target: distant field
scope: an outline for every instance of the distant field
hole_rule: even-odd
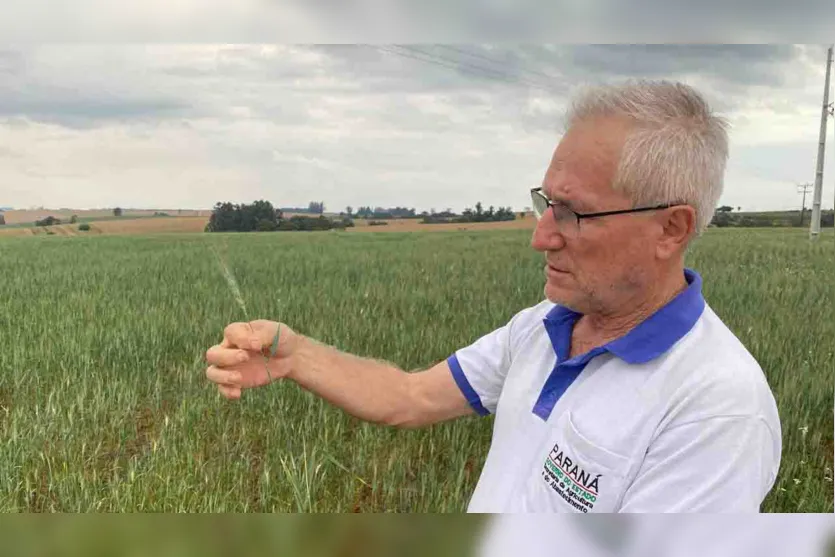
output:
[[[360,234],[344,233],[206,234],[0,238],[1,357],[0,371],[0,511],[418,511],[447,512],[464,510],[484,461],[491,437],[491,419],[473,417],[417,431],[399,431],[358,422],[289,383],[246,393],[238,403],[223,400],[205,378],[204,350],[218,341],[225,324],[243,318],[209,252],[209,242],[225,254],[240,283],[251,316],[283,320],[301,332],[354,353],[389,360],[409,370],[428,367],[505,322],[517,311],[542,300],[542,256],[530,250],[528,229],[477,232]],[[783,426],[784,452],[779,480],[763,509],[770,512],[833,512],[833,384],[835,323],[831,299],[834,241],[831,229],[813,246],[804,230],[712,230],[694,246],[687,264],[703,274],[706,299],[762,364],[777,398]]]
[[[5,228],[0,227],[0,235],[15,236],[47,236],[51,233],[56,236],[113,235],[126,235],[168,233],[195,233],[203,231],[208,221],[207,217],[194,216],[190,217],[168,217],[108,218],[100,220],[92,219],[86,222],[90,227],[90,231],[79,231],[80,223],[76,224],[64,224],[45,227],[22,226]]]
[[[28,223],[20,223],[7,226],[0,226],[0,235],[19,236],[48,235],[49,230],[55,235],[70,236],[74,235],[184,233],[202,232],[209,221],[209,216],[163,217],[154,217],[153,212],[149,215],[135,215],[116,217],[110,215],[98,217],[92,216],[79,217],[79,224],[64,224],[47,227],[35,227]],[[518,218],[514,221],[487,223],[422,224],[417,219],[400,219],[386,220],[385,226],[369,226],[367,219],[354,219],[355,227],[345,229],[349,232],[368,232],[455,231],[478,230],[499,230],[532,229],[536,221],[531,215],[522,219]],[[91,230],[87,232],[79,232],[78,225],[84,222],[90,224]]]
[[[68,222],[72,215],[77,215],[79,220],[83,220],[115,218],[111,209],[84,210],[64,209],[44,209],[40,210],[17,210],[5,211],[4,214],[7,225],[26,224],[52,216]],[[211,210],[160,209],[142,210],[123,209],[123,216],[118,218],[152,216],[157,212],[165,212],[172,216],[210,216]]]

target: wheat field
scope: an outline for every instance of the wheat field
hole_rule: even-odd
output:
[[[423,233],[340,233],[190,234],[0,237],[0,340],[0,511],[178,511],[201,512],[264,511],[334,511],[463,512],[489,447],[492,419],[472,417],[416,431],[403,431],[361,423],[287,382],[249,392],[238,402],[225,401],[205,378],[204,351],[217,342],[226,323],[244,319],[209,249],[210,242],[227,260],[238,281],[251,316],[285,321],[298,331],[358,355],[385,359],[409,370],[428,367],[542,299],[542,257],[530,248],[527,229]],[[783,462],[778,482],[762,509],[768,512],[833,512],[833,390],[835,331],[831,287],[835,243],[831,231],[812,246],[803,230],[710,230],[693,248],[687,263],[702,274],[707,300],[761,363],[778,401],[784,432]]]

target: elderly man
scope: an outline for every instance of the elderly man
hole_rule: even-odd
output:
[[[468,510],[479,512],[756,512],[775,481],[781,458],[781,428],[774,399],[759,364],[703,300],[700,275],[683,265],[688,244],[707,227],[721,194],[728,147],[726,125],[691,87],[673,83],[642,82],[590,90],[573,102],[566,131],[558,145],[540,187],[530,190],[538,219],[531,246],[544,254],[545,300],[514,315],[508,323],[425,371],[408,373],[390,364],[348,355],[299,334],[286,325],[264,320],[227,326],[222,343],[207,350],[207,375],[230,400],[240,397],[242,390],[268,383],[260,352],[271,345],[278,331],[280,342],[268,365],[272,377],[289,379],[360,419],[400,427],[417,427],[470,414],[495,415],[492,443]]]

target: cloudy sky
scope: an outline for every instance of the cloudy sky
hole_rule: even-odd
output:
[[[698,87],[731,123],[731,153],[722,203],[749,210],[798,209],[802,200],[795,184],[814,181],[826,55],[826,45],[619,46],[491,46],[487,44],[305,46],[144,43],[39,44],[22,42],[0,49],[0,206],[49,207],[209,208],[217,201],[247,202],[265,198],[280,206],[306,206],[310,200],[324,200],[328,211],[367,205],[461,210],[477,202],[520,210],[529,205],[528,189],[539,184],[561,132],[561,113],[578,86],[637,78],[677,79]],[[829,121],[823,207],[831,209],[835,195],[835,126]]]

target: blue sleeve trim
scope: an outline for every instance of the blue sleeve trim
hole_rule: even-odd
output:
[[[457,355],[453,354],[447,360],[454,379],[467,400],[476,413],[482,416],[486,416],[491,413],[483,406],[479,396],[473,388],[464,373],[457,358]]]

